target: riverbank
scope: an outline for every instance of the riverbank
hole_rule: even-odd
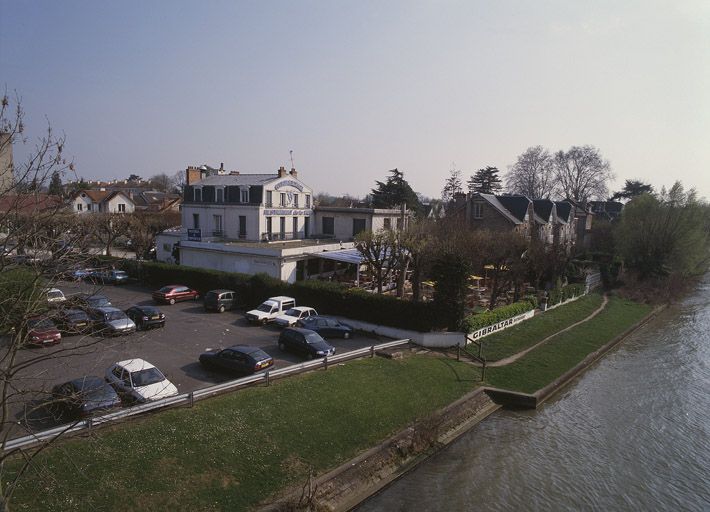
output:
[[[401,360],[374,359],[357,361],[275,383],[270,387],[253,388],[200,403],[191,409],[173,410],[94,434],[92,439],[71,439],[39,456],[39,470],[26,476],[15,497],[16,507],[37,510],[111,510],[117,508],[185,509],[196,510],[243,510],[268,502],[290,487],[297,495],[310,474],[321,474],[381,443],[408,467],[475,424],[488,405],[469,401],[463,410],[450,404],[480,385],[480,370],[471,364],[438,357],[412,355]],[[489,384],[523,390],[521,380],[525,372],[532,382],[551,382],[603,344],[636,323],[650,308],[613,297],[608,308],[595,318],[536,349],[509,367],[490,369]],[[390,436],[401,435],[407,425],[419,425],[419,433],[428,430],[428,440],[415,449],[391,451]],[[331,504],[352,503],[352,496],[365,497],[380,487],[367,488],[368,469],[359,475],[365,483],[352,487],[352,493]],[[401,472],[402,467],[392,467],[392,457],[384,457],[381,464],[390,466],[388,475],[375,482],[381,487]],[[443,418],[432,432],[431,418]],[[326,489],[328,480],[319,480],[322,491]]]

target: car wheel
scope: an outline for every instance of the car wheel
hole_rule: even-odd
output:
[[[343,337],[343,339],[349,339],[351,335],[349,332],[344,332]]]
[[[222,305],[223,306],[219,306],[218,311],[220,313],[224,313],[225,309],[226,308]]]
[[[285,347],[284,343],[280,342],[279,341],[278,346],[281,351],[285,351],[286,347]]]
[[[267,324],[267,320],[266,319],[262,319],[264,320],[261,320],[261,325],[263,326]]]
[[[169,301],[170,306],[171,305],[174,305],[175,303],[176,302],[174,298],[171,298]]]

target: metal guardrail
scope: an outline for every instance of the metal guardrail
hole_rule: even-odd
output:
[[[314,360],[230,381],[182,394],[134,406],[100,416],[92,417],[79,421],[75,424],[66,424],[50,429],[7,441],[2,449],[6,452],[32,446],[43,442],[50,441],[59,436],[84,430],[90,430],[95,426],[118,421],[147,412],[177,405],[192,404],[196,401],[227,391],[250,385],[255,383],[264,382],[268,385],[271,379],[278,378],[300,373],[321,367],[327,370],[329,365],[365,356],[374,356],[376,351],[388,348],[409,344],[410,339],[403,339],[363,348],[328,357]]]

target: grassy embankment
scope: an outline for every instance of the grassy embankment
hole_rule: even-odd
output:
[[[585,318],[595,311],[601,305],[603,298],[600,294],[593,293],[568,304],[561,306],[532,318],[517,325],[482,338],[483,344],[483,355],[487,361],[496,361],[513,355],[532,346],[547,337]],[[474,354],[478,355],[478,346],[474,344],[469,344],[466,349]]]
[[[462,362],[421,356],[402,360],[366,359],[275,382],[272,386],[251,388],[198,403],[191,409],[174,409],[109,429],[98,431],[93,439],[72,439],[40,455],[37,461],[38,472],[29,471],[13,501],[16,510],[243,510],[258,503],[288,485],[304,482],[310,468],[318,473],[343,463],[362,451],[377,444],[416,419],[421,418],[455,400],[478,385],[480,377],[478,369]]]
[[[609,302],[605,309],[592,319],[574,328],[555,337],[510,365],[487,370],[487,381],[491,386],[532,393],[547,385],[580,362],[589,354],[598,349],[637,322],[650,312],[651,306],[637,303],[611,296]],[[564,306],[560,310],[570,306]]]

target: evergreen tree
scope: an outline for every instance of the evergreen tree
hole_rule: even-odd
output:
[[[452,201],[457,193],[463,193],[461,175],[461,171],[454,168],[450,170],[450,174],[445,183],[445,185],[442,191],[442,200],[446,203]]]
[[[59,172],[54,172],[51,177],[51,179],[48,188],[48,193],[52,195],[63,196],[63,188],[62,183],[61,176]]]
[[[404,178],[404,173],[395,168],[389,171],[391,175],[384,182],[380,181],[376,181],[376,187],[372,189],[371,197],[374,208],[394,208],[406,204],[407,208],[418,214],[421,210],[421,204],[416,194],[408,183]]]
[[[643,182],[639,180],[626,180],[625,185],[623,189],[615,193],[610,197],[609,201],[628,200],[645,193],[653,194],[653,189],[652,185]]]
[[[496,167],[487,166],[487,167],[480,169],[469,179],[468,183],[469,193],[475,193],[498,194],[502,189],[501,180],[498,175],[499,171]]]

